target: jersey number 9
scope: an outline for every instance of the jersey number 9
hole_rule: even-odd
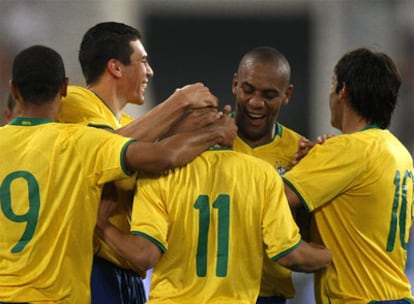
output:
[[[16,223],[26,223],[25,229],[20,239],[11,250],[12,253],[18,253],[24,250],[25,246],[29,243],[33,236],[37,226],[40,204],[39,187],[35,177],[30,173],[26,171],[16,171],[6,176],[0,187],[0,203],[1,209],[7,219]],[[25,214],[16,214],[12,208],[11,191],[12,182],[17,181],[15,180],[22,179],[26,181],[28,189],[29,208]]]

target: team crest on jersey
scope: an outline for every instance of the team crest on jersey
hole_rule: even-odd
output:
[[[280,166],[275,166],[277,171],[279,174],[279,175],[283,176],[286,171],[286,169],[284,167]]]

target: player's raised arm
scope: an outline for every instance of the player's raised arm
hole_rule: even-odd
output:
[[[210,147],[217,144],[223,146],[230,146],[236,135],[237,129],[233,120],[225,115],[224,115],[214,123],[200,129],[193,131],[184,132],[170,136],[156,143],[136,142],[131,143],[126,150],[125,159],[126,168],[131,171],[139,170],[156,173],[184,165],[191,161],[198,155]]]
[[[136,119],[126,126],[115,132],[121,135],[138,139],[141,141],[153,141],[157,139],[175,123],[179,120],[186,111],[192,108],[212,107],[217,108],[218,106],[218,99],[212,94],[208,88],[201,83],[195,83],[176,90],[170,97],[139,118]],[[157,121],[156,125],[153,121]]]

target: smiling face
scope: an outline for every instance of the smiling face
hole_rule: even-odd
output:
[[[238,135],[251,146],[256,146],[268,143],[273,139],[274,133],[274,125],[281,106],[287,104],[292,93],[293,87],[289,82],[289,69],[284,65],[274,61],[259,61],[252,59],[246,59],[239,67],[238,72],[233,77],[233,93],[236,98],[236,113],[235,120],[238,127]]]
[[[147,55],[145,48],[140,40],[136,40],[130,42],[133,51],[130,57],[130,64],[126,65],[122,65],[122,83],[123,91],[128,102],[131,103],[140,105],[144,103],[145,90],[147,86],[149,79],[154,75],[153,71],[148,62]]]

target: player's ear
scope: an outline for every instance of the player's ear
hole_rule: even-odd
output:
[[[121,67],[120,68],[120,63],[118,60],[114,59],[110,59],[107,63],[107,69],[114,77],[118,78],[122,76]]]
[[[291,83],[286,89],[284,93],[285,95],[282,101],[283,105],[287,105],[288,104],[293,92],[293,86]]]
[[[237,73],[234,73],[232,83],[232,91],[233,95],[236,95],[236,91],[238,83],[238,80]]]
[[[19,96],[18,90],[15,84],[12,80],[9,80],[9,84],[10,92],[12,96],[12,97],[14,100],[18,100]]]
[[[339,97],[342,98],[347,98],[347,87],[345,83],[343,82],[342,88],[340,89],[339,93]]]
[[[65,77],[64,82],[61,89],[61,96],[64,97],[67,95],[67,89],[69,82],[69,81],[68,77]]]

